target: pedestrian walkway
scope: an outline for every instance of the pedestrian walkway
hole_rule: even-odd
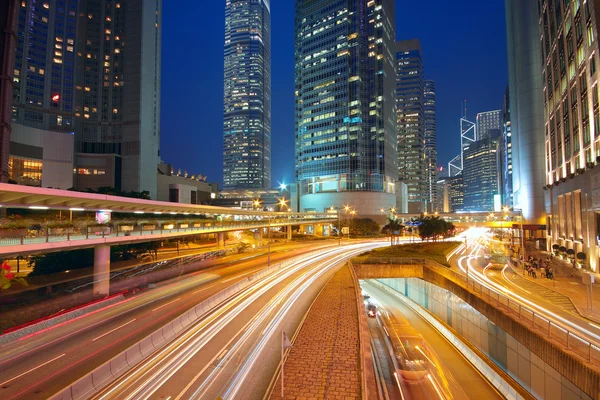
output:
[[[328,282],[312,306],[288,355],[284,369],[285,399],[299,400],[338,399],[342,400],[361,399],[361,390],[359,324],[355,286],[349,268],[345,265]],[[271,399],[281,399],[281,381],[279,377],[271,395]]]
[[[600,323],[600,285],[597,283],[592,286],[593,294],[592,298],[593,300],[592,305],[588,304],[587,288],[582,281],[582,271],[573,267],[568,261],[553,257],[548,263],[553,270],[555,279],[535,278],[528,276],[521,268],[513,267],[513,273],[516,275],[523,273],[520,280],[512,281],[524,289],[531,292],[540,297],[542,297],[546,300],[569,311]],[[527,247],[527,255],[539,259],[547,260],[549,252]],[[563,296],[569,297],[570,302],[566,301]]]

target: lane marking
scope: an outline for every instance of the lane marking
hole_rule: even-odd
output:
[[[215,286],[215,284],[211,285],[210,285],[199,290],[193,292],[192,294],[195,294],[200,292],[206,290]]]
[[[123,327],[135,321],[137,319],[135,318],[128,322],[113,329],[99,336],[92,340],[92,342],[93,342]]]
[[[153,312],[162,308],[166,306],[179,300],[181,298],[178,298],[174,300],[164,304],[152,310],[152,312]]]
[[[8,383],[25,375],[31,372],[60,358],[66,355],[66,353],[63,353],[63,354],[52,359],[35,367],[20,374],[2,383],[0,383],[0,387],[1,387]]]

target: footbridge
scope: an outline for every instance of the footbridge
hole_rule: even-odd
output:
[[[94,274],[99,277],[94,291],[100,294],[108,293],[108,279],[102,279],[110,274],[110,246],[163,240],[203,234],[213,234],[219,246],[224,246],[224,233],[241,230],[257,230],[260,235],[274,228],[286,227],[288,239],[291,239],[291,227],[299,225],[315,227],[314,232],[323,232],[325,227],[337,223],[339,217],[337,213],[310,213],[274,212],[166,202],[71,191],[6,184],[0,183],[0,206],[4,209],[26,209],[17,219],[14,215],[0,219],[0,257],[34,254],[89,248],[95,248]],[[107,282],[103,286],[98,282]]]

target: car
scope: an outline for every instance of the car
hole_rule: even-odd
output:
[[[374,304],[369,302],[366,306],[367,317],[374,318],[377,316],[377,308]]]

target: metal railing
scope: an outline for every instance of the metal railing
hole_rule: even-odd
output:
[[[573,329],[552,321],[546,313],[538,311],[524,305],[508,296],[482,284],[471,278],[450,269],[428,259],[424,258],[378,257],[374,257],[367,260],[369,264],[379,264],[400,265],[421,265],[434,271],[449,280],[471,291],[483,300],[521,321],[525,325],[548,338],[562,344],[568,350],[576,354],[596,366],[600,366],[600,342],[586,338],[582,333],[577,332]]]
[[[99,238],[138,236],[175,233],[192,234],[204,234],[241,229],[252,229],[269,227],[277,227],[300,224],[329,223],[334,219],[300,219],[299,218],[273,218],[268,220],[227,221],[205,220],[137,220],[114,221],[108,224],[99,224],[76,221],[71,223],[61,222],[51,222],[23,221],[16,228],[14,223],[0,224],[0,246],[34,244],[94,239]]]

